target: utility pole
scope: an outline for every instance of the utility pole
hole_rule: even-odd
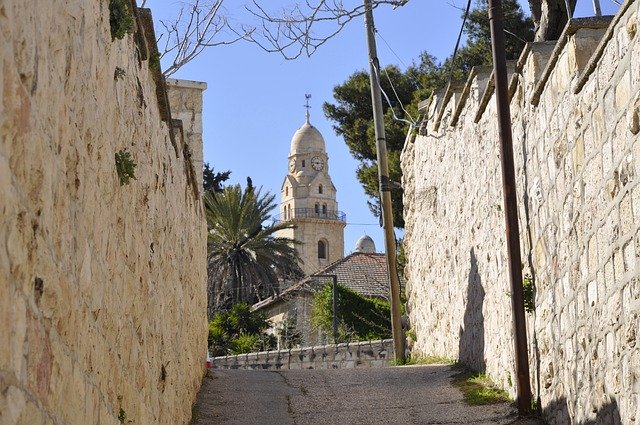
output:
[[[400,315],[401,308],[400,299],[400,286],[397,271],[395,239],[392,212],[391,195],[386,142],[381,94],[379,82],[379,62],[377,56],[373,15],[371,0],[364,0],[368,50],[370,65],[370,79],[375,131],[380,193],[381,206],[385,239],[385,246],[388,270],[390,281],[391,309],[391,320],[394,345],[395,359],[402,363],[405,359],[404,340]]]
[[[491,34],[496,98],[499,127],[503,184],[503,198],[505,215],[509,270],[510,281],[512,296],[512,306],[517,386],[517,402],[519,414],[525,416],[531,414],[531,393],[525,315],[523,296],[523,282],[522,277],[515,172],[509,100],[507,78],[502,0],[489,0],[489,14]]]

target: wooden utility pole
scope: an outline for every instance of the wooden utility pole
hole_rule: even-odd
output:
[[[516,363],[517,399],[518,410],[521,417],[531,414],[531,394],[525,314],[523,296],[523,281],[522,277],[515,172],[507,75],[504,35],[504,18],[502,4],[502,0],[488,0],[491,35],[496,99],[498,116],[503,183],[503,198],[505,215],[509,270],[511,290],[515,356]]]
[[[392,334],[394,342],[395,359],[401,363],[405,361],[405,344],[400,315],[401,310],[400,297],[400,287],[397,270],[396,255],[396,247],[392,213],[391,192],[389,176],[387,152],[381,93],[379,82],[379,62],[377,56],[373,15],[371,0],[364,0],[368,50],[370,65],[370,76],[371,92],[375,130],[381,209],[385,238],[385,246],[390,285]]]

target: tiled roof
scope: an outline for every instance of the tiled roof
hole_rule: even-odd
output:
[[[387,271],[386,254],[354,252],[323,269],[305,278],[282,291],[277,297],[271,297],[253,306],[254,309],[260,309],[279,301],[284,301],[302,292],[313,293],[331,279],[316,277],[318,275],[337,275],[338,283],[366,297],[372,297],[389,299],[389,280]]]

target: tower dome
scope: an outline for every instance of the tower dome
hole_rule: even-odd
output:
[[[319,152],[325,152],[325,142],[323,137],[319,131],[314,126],[310,124],[308,118],[304,125],[296,131],[291,141],[291,145],[290,154],[312,153]]]
[[[363,235],[357,242],[355,248],[355,252],[364,253],[376,253],[376,249],[375,244],[372,238],[367,235]]]

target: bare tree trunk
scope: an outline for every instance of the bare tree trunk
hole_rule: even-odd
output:
[[[566,8],[565,0],[529,0],[530,10],[531,8],[532,18],[536,27],[535,41],[540,41],[557,40],[560,36],[569,18]],[[572,14],[575,9],[576,0],[568,0]]]

